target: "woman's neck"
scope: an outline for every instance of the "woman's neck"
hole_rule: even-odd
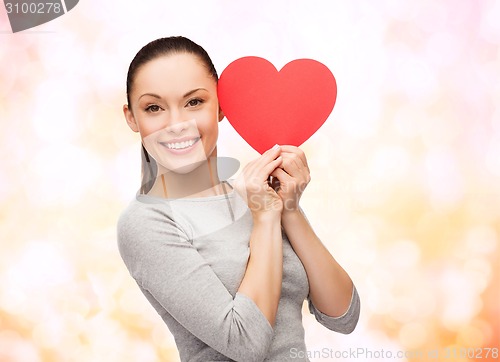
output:
[[[223,190],[220,186],[220,182],[217,171],[217,157],[211,157],[203,162],[191,172],[183,174],[170,171],[158,165],[158,174],[154,184],[148,194],[154,196],[177,199],[178,198],[188,198],[212,196],[222,194]]]

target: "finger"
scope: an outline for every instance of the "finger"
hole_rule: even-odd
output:
[[[282,153],[287,153],[293,155],[299,160],[299,166],[302,165],[309,170],[307,162],[307,160],[303,151],[297,147],[288,145],[284,146],[282,146]]]
[[[293,178],[288,174],[280,168],[276,168],[272,173],[271,171],[271,176],[277,178],[281,186],[282,185],[283,185],[290,182],[293,182]]]
[[[283,161],[280,167],[282,169],[286,172],[291,176],[297,178],[301,176],[302,174],[307,173],[307,170],[298,157],[294,156],[291,155],[293,154],[287,153],[282,153]]]
[[[295,157],[290,154],[290,153],[285,154],[284,152],[282,156],[283,160],[283,161],[280,167],[283,170],[291,176],[296,177],[300,171],[299,172],[299,168],[293,158]]]
[[[306,168],[309,170],[309,169],[306,157],[304,152],[298,147],[290,145],[281,145],[280,148],[281,148],[283,152],[287,152],[296,154],[300,159]]]
[[[277,144],[275,145],[264,153],[265,154],[262,154],[258,161],[259,162],[268,163],[277,158],[281,153],[281,147]]]
[[[259,179],[267,180],[268,178],[274,170],[280,167],[283,161],[282,155],[278,157],[278,158],[272,161],[260,169],[259,175]]]
[[[252,162],[249,166],[249,167],[248,171],[254,174],[256,172],[267,164],[268,164],[274,160],[279,156],[281,152],[281,148],[277,145],[275,145],[262,154],[262,155]]]

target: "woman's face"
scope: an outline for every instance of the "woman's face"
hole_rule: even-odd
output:
[[[171,171],[179,173],[187,173],[193,170],[209,157],[216,157],[216,143],[218,136],[218,122],[224,117],[219,111],[216,82],[210,75],[202,62],[194,55],[187,53],[180,53],[163,56],[153,59],[139,68],[133,81],[130,97],[130,108],[124,105],[124,112],[129,126],[136,132],[140,132],[143,144],[150,155],[157,161],[160,172]]]

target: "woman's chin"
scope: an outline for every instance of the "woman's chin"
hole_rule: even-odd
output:
[[[161,166],[169,173],[182,174],[187,174],[192,172],[206,161],[206,157],[200,157],[200,158],[186,162],[160,162]]]
[[[164,171],[169,173],[186,174],[191,172],[201,165],[204,162],[206,162],[207,158],[203,147],[194,147],[193,152],[189,152],[186,154],[171,154],[170,152],[166,152],[162,149],[154,149],[154,153],[150,153],[160,167],[164,169]]]
[[[181,166],[174,168],[173,167],[170,171],[177,174],[186,174],[190,173],[200,166],[202,162],[203,161],[199,161],[199,162],[189,164]]]

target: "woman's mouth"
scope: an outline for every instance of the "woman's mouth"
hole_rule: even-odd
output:
[[[166,148],[171,152],[177,154],[181,154],[189,152],[198,142],[200,140],[200,136],[195,138],[179,142],[160,142],[160,144],[164,146]]]

